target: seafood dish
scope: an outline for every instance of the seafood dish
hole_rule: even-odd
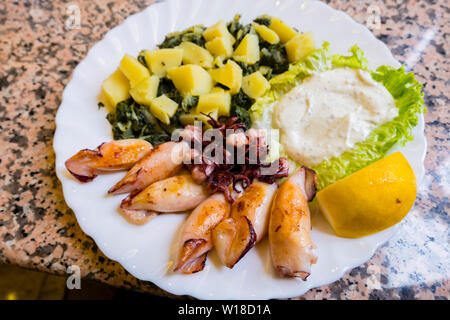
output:
[[[135,57],[126,53],[114,72],[103,81],[98,106],[106,110],[113,138],[94,149],[83,149],[65,161],[66,169],[80,183],[95,183],[99,176],[114,171],[127,171],[126,175],[104,192],[109,196],[122,198],[118,211],[129,223],[140,225],[157,221],[160,215],[186,215],[175,245],[177,256],[172,269],[174,273],[190,274],[203,271],[209,253],[214,249],[222,265],[232,268],[243,260],[248,252],[267,237],[273,269],[279,276],[307,280],[319,258],[311,233],[311,215],[322,214],[338,237],[358,238],[379,232],[396,224],[404,218],[414,204],[417,190],[415,175],[409,163],[400,152],[389,153],[394,145],[401,145],[412,139],[411,129],[418,124],[418,115],[426,111],[420,83],[402,67],[381,66],[371,71],[363,52],[357,45],[350,48],[348,55],[332,54],[328,42],[317,45],[312,32],[301,32],[275,16],[261,15],[248,24],[241,23],[239,14],[232,21],[221,20],[210,26],[196,25],[182,31],[168,34],[156,49],[144,49]]]

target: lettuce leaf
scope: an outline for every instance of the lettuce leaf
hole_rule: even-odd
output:
[[[334,68],[345,67],[349,67],[355,69],[359,69],[368,70],[368,62],[364,55],[363,51],[356,45],[353,45],[348,51],[352,54],[349,56],[347,56],[336,54],[332,56],[332,64]]]
[[[397,117],[373,130],[365,141],[358,143],[351,149],[336,157],[323,161],[317,165],[312,167],[318,174],[318,186],[319,190],[331,184],[384,157],[391,148],[397,144],[403,145],[408,141],[412,140],[412,128],[418,124],[418,114],[426,112],[423,99],[422,86],[414,77],[413,73],[406,73],[404,66],[397,69],[389,66],[381,66],[375,72],[371,72],[372,78],[376,81],[381,82],[390,93],[396,101],[396,106],[399,110]],[[345,67],[368,70],[368,63],[361,49],[356,45],[350,48],[350,55],[331,55],[328,42],[324,42],[323,46],[312,53],[302,61],[291,65],[288,71],[275,77],[270,80],[271,88],[263,97],[257,99],[255,103],[250,109],[252,120],[256,121],[261,118],[266,108],[270,106],[284,94],[307,77],[315,73]]]

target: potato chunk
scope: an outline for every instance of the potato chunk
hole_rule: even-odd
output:
[[[214,58],[214,64],[213,62],[214,67],[218,67],[217,68],[225,66],[224,65],[224,60],[225,58],[221,56],[218,56]]]
[[[197,112],[199,113],[201,112],[206,113],[210,112],[214,110],[218,110],[218,116],[230,116],[230,110],[231,98],[230,93],[224,91],[222,92],[212,92],[204,94],[199,97],[199,101],[197,107]]]
[[[212,68],[214,59],[212,55],[205,49],[191,42],[182,42],[179,46],[179,48],[183,49],[183,55],[182,62],[185,64],[195,64],[205,68]]]
[[[188,94],[195,95],[199,95],[204,94],[209,92],[213,86],[212,79],[209,73],[201,67],[197,65],[189,64],[190,65],[185,65],[168,70],[167,75],[173,82],[175,86],[183,95]]]
[[[242,40],[234,52],[233,55],[234,60],[246,63],[247,64],[253,64],[260,60],[260,56],[259,43],[258,36],[254,34],[247,34]]]
[[[229,92],[221,87],[217,86],[216,86],[212,88],[210,92],[213,93],[222,93]]]
[[[242,70],[240,66],[235,62],[229,59],[223,67],[211,70],[210,73],[214,81],[215,81],[229,88],[231,94],[236,94],[240,90],[242,82]]]
[[[138,84],[130,89],[130,93],[134,100],[140,104],[150,105],[152,99],[156,98],[159,82],[159,77],[153,74],[152,76],[143,80]]]
[[[261,38],[267,42],[271,44],[275,44],[279,42],[281,40],[280,39],[277,33],[266,26],[255,23],[253,23],[253,26],[256,31]]]
[[[250,97],[254,99],[255,99],[261,96],[269,89],[270,89],[270,85],[266,78],[258,71],[244,77],[243,80],[242,85],[242,89],[246,95],[247,94]]]
[[[170,117],[172,117],[175,113],[178,107],[178,104],[174,101],[169,98],[165,95],[161,95],[151,101],[150,110],[153,115],[162,122],[166,124],[170,124]]]
[[[135,58],[129,54],[125,54],[120,63],[119,68],[122,73],[128,78],[132,87],[140,82],[144,79],[150,77],[150,74],[148,69]]]
[[[211,40],[205,43],[205,47],[210,53],[216,57],[219,56],[224,57],[226,58],[231,56],[233,52],[233,47],[231,42],[229,38],[227,37],[219,37]]]
[[[270,26],[268,27],[277,33],[282,43],[285,43],[297,35],[297,32],[292,28],[286,24],[281,20],[277,18],[273,18],[272,17]]]
[[[303,34],[299,34],[287,42],[285,46],[289,62],[295,62],[299,61],[311,53],[315,48],[314,38],[312,32],[308,32]]]
[[[226,37],[229,38],[232,45],[236,42],[234,38],[229,32],[223,20],[220,20],[219,22],[212,26],[208,28],[203,32],[203,36],[206,41],[210,41],[216,38]]]
[[[125,75],[118,69],[107,78],[103,81],[102,88],[102,92],[107,99],[107,101],[113,108],[120,102],[126,100],[130,97],[129,90],[130,86],[129,81]]]
[[[182,62],[183,54],[183,49],[179,48],[172,48],[166,49],[159,49],[146,52],[145,59],[153,74],[158,75],[156,76],[162,77],[166,75],[168,69],[180,66]]]

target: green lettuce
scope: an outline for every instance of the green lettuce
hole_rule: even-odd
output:
[[[318,174],[318,188],[321,189],[384,157],[391,148],[397,144],[403,145],[408,141],[412,140],[412,130],[418,123],[418,114],[426,112],[423,99],[422,86],[414,77],[413,73],[406,73],[404,66],[397,69],[389,66],[382,66],[370,74],[374,80],[382,83],[395,99],[398,110],[398,116],[391,121],[383,124],[373,130],[365,141],[358,143],[351,149],[336,157],[323,161],[317,165],[312,167]],[[314,51],[302,61],[291,65],[288,71],[275,77],[270,80],[271,88],[263,97],[257,99],[251,108],[250,113],[253,121],[260,119],[265,109],[293,87],[312,74],[333,69],[345,67],[368,70],[368,63],[361,49],[356,45],[350,48],[350,55],[331,55],[329,45],[326,41],[322,47]]]

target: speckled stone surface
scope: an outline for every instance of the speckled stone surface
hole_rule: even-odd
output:
[[[0,167],[0,261],[58,274],[64,274],[67,266],[75,264],[80,266],[83,277],[100,280],[109,284],[162,295],[168,295],[150,283],[137,280],[123,269],[119,264],[108,259],[100,252],[94,242],[80,230],[73,213],[65,204],[60,185],[55,175],[52,142],[55,126],[54,119],[65,86],[69,81],[73,70],[95,43],[111,28],[119,24],[127,17],[151,4],[152,0],[119,1],[89,0],[67,1],[47,1],[43,0],[15,1],[0,1]],[[425,115],[428,150],[425,162],[426,172],[414,209],[402,223],[400,231],[365,264],[348,272],[338,282],[308,291],[301,299],[448,299],[450,286],[449,211],[450,175],[449,138],[449,102],[450,74],[448,58],[449,51],[450,13],[445,1],[391,0],[387,1],[365,0],[333,0],[326,3],[345,12],[361,23],[371,26],[375,35],[388,46],[399,61],[408,65],[424,85],[425,99],[429,112]],[[71,4],[77,4],[81,15],[81,28],[67,30],[66,25]],[[377,25],[377,13],[381,17]]]

